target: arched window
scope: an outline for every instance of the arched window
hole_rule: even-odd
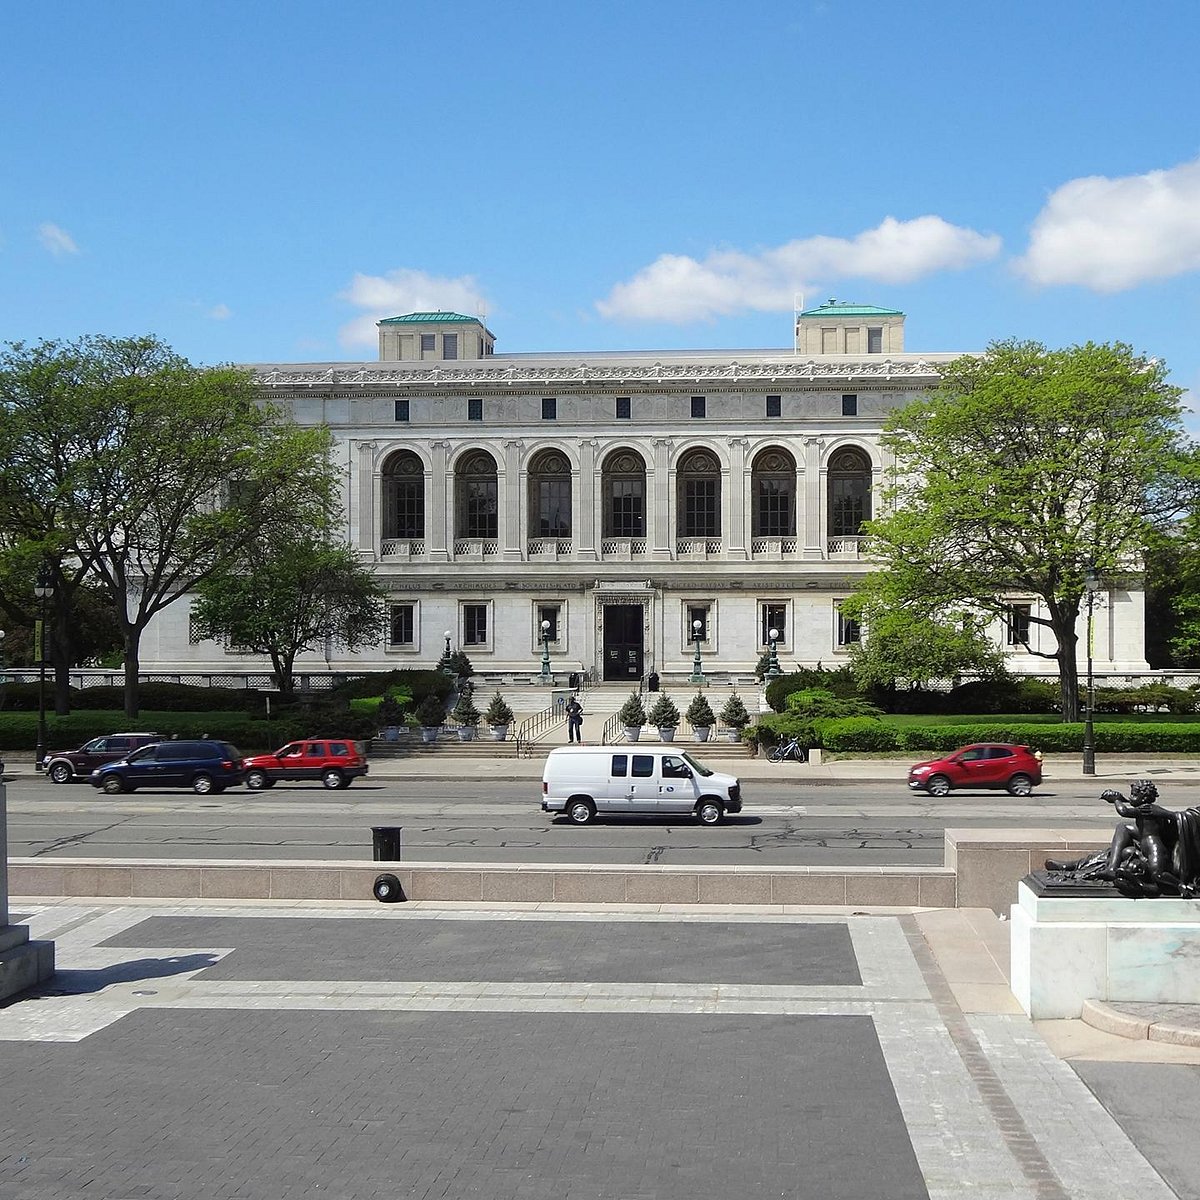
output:
[[[384,466],[382,475],[383,539],[421,540],[425,535],[425,489],[423,464],[418,456],[410,451],[402,451],[389,457]]]
[[[496,461],[487,451],[479,450],[468,453],[456,465],[456,513],[455,520],[456,538],[479,540],[495,539],[498,535],[498,484]]]
[[[567,457],[558,450],[547,450],[538,454],[531,463],[529,470],[529,532],[533,538],[570,538],[572,531],[571,469]]]
[[[846,448],[834,452],[828,467],[829,537],[856,537],[861,535],[863,523],[871,519],[871,466],[867,457],[860,449]]]
[[[781,538],[795,536],[795,461],[787,451],[772,447],[762,451],[755,457],[752,467],[752,536],[765,538]]]
[[[681,460],[678,471],[678,500],[677,521],[680,538],[715,538],[721,536],[721,479],[719,462],[711,451],[700,449],[688,452]]]
[[[611,452],[605,459],[602,470],[603,520],[603,537],[620,539],[641,538],[645,536],[646,470],[644,460],[635,450],[622,449]]]

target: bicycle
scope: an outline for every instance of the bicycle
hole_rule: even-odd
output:
[[[794,737],[785,743],[778,743],[769,751],[768,758],[770,762],[776,763],[788,760],[800,762],[808,762],[808,751],[798,743],[798,739]]]

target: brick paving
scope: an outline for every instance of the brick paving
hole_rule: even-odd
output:
[[[28,906],[32,936],[55,936],[62,972],[47,992],[0,1009],[0,1200],[357,1197],[522,1200],[763,1200],[767,1197],[863,1200],[1059,1200],[1166,1200],[1174,1194],[1101,1100],[1120,1089],[1120,1067],[1083,1081],[1048,1049],[1023,1016],[962,1013],[907,917],[738,912],[473,911],[432,906],[115,906],[102,903]],[[1187,1177],[1188,1152],[1159,1146],[1179,1124],[1148,1119],[1170,1101],[1157,1094],[1121,1114],[1172,1179]],[[1197,1088],[1195,1071],[1174,1080],[1185,1099]],[[1161,1076],[1139,1075],[1144,1096]]]

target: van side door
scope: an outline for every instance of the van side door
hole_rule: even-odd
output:
[[[626,811],[647,814],[656,814],[659,810],[659,781],[657,769],[656,755],[652,753],[632,753],[630,758],[626,792],[627,800]]]
[[[659,811],[665,814],[690,814],[693,810],[698,791],[691,769],[681,756],[664,753],[661,758],[661,770],[659,782]]]

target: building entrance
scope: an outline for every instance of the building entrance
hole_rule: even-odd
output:
[[[603,610],[603,680],[608,681],[626,680],[639,681],[643,672],[644,643],[643,638],[643,607],[639,605],[607,604]]]

